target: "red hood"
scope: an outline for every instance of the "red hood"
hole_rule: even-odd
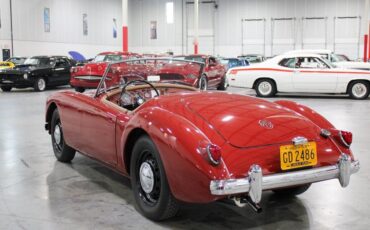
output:
[[[189,110],[198,115],[205,121],[211,125],[214,130],[226,140],[232,146],[241,148],[286,143],[291,142],[294,137],[301,136],[305,137],[310,140],[319,138],[320,129],[309,120],[292,111],[288,110],[281,106],[271,102],[255,98],[238,95],[234,95],[225,93],[207,92],[208,93],[197,94],[200,96],[186,97],[183,98],[183,103],[187,106]]]

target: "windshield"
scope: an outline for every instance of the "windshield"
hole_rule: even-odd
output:
[[[206,62],[205,58],[204,58],[200,56],[179,56],[174,58],[179,59],[191,61],[203,62],[204,63]]]
[[[15,64],[20,65],[18,64],[23,64],[25,62],[26,58],[11,58],[7,61],[13,62]]]
[[[27,59],[26,59],[24,63],[24,64],[31,65],[42,65],[40,66],[47,65],[53,65],[54,61],[53,59],[45,57],[40,57],[42,58],[36,57],[32,57]]]
[[[93,62],[114,62],[123,60],[123,56],[121,55],[115,55],[111,54],[109,55],[98,55],[94,58]]]
[[[348,61],[344,56],[335,54],[332,54],[332,62],[337,62]]]
[[[109,64],[100,82],[95,95],[98,95],[102,92],[121,87],[128,81],[135,80],[146,80],[156,82],[168,82],[189,85],[201,76],[203,70],[204,64],[199,62],[168,58],[145,58],[141,59],[125,60]]]
[[[257,63],[262,62],[264,61],[262,56],[245,56],[244,58],[250,63]]]

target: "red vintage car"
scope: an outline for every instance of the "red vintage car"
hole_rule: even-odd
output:
[[[223,64],[218,61],[215,57],[208,55],[189,55],[185,56],[175,56],[174,58],[178,59],[182,59],[195,61],[204,63],[204,67],[202,75],[197,79],[193,80],[192,85],[198,87],[202,90],[206,90],[209,88],[216,88],[219,90],[225,90],[228,86],[226,75],[227,70]]]
[[[75,90],[79,92],[83,92],[87,89],[91,88],[95,88],[97,87],[106,68],[109,62],[114,62],[124,60],[139,58],[141,57],[139,54],[127,52],[102,52],[97,55],[92,61],[82,66],[76,66],[71,69],[71,74],[70,85],[75,88]]]
[[[201,91],[189,86],[164,83],[154,83],[144,80],[135,80],[124,83],[114,69],[119,68],[119,64],[110,64],[95,93],[90,91],[83,94],[71,91],[57,92],[49,97],[46,104],[46,129],[51,135],[51,140],[55,156],[60,162],[70,162],[74,157],[76,151],[95,159],[121,174],[131,178],[132,189],[138,210],[145,216],[153,220],[162,220],[174,216],[179,209],[181,201],[195,203],[206,203],[224,199],[231,199],[240,207],[248,204],[258,211],[263,191],[272,190],[278,194],[295,195],[305,192],[313,183],[337,178],[343,188],[349,184],[351,174],[359,171],[359,161],[355,159],[350,149],[352,141],[352,133],[336,129],[329,121],[308,107],[292,102],[283,100],[271,102],[253,97],[214,91]]]

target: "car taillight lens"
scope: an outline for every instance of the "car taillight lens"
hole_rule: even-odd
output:
[[[212,164],[217,165],[220,163],[221,159],[221,150],[219,146],[213,144],[209,144],[207,147],[207,152],[209,159]]]
[[[339,131],[339,135],[341,139],[341,140],[346,147],[350,147],[350,146],[352,143],[353,136],[351,132],[347,131]]]
[[[230,70],[230,72],[229,73],[234,75],[237,74],[237,70]]]

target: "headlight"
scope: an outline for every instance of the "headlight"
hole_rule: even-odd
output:
[[[28,74],[26,72],[23,76],[24,79],[28,79]]]

